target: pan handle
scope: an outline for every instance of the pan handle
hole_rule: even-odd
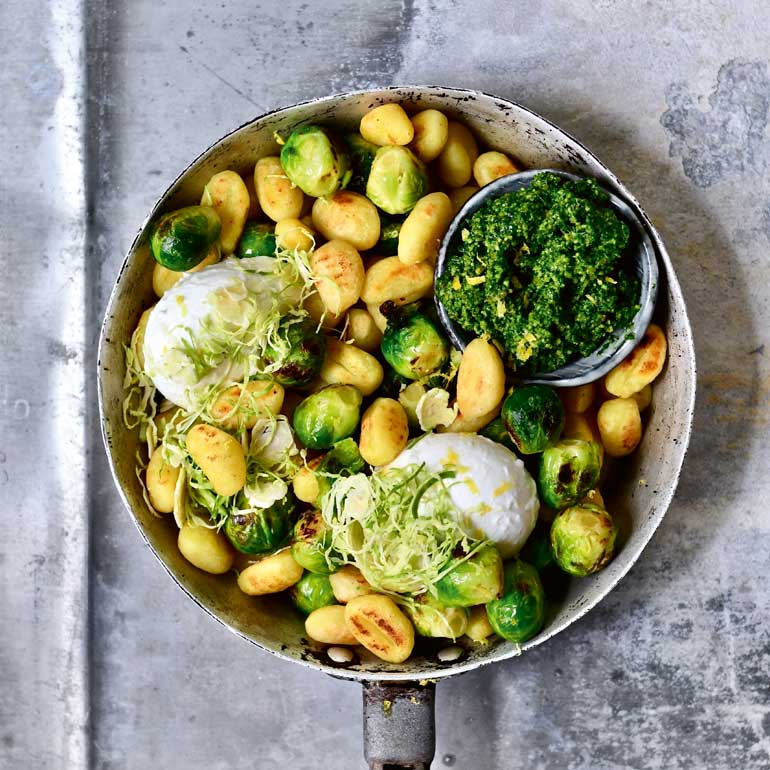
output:
[[[435,684],[429,682],[422,685],[416,682],[365,682],[363,688],[363,712],[364,754],[371,770],[428,770],[435,753]]]

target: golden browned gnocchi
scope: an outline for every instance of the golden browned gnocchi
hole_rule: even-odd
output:
[[[360,251],[370,249],[376,245],[380,236],[380,219],[374,204],[364,196],[348,190],[341,190],[325,198],[316,198],[312,208],[312,220],[314,227],[329,241],[337,239],[345,241]]]
[[[344,610],[345,623],[356,641],[383,660],[399,664],[408,658],[414,648],[414,628],[411,622],[390,597],[376,594],[370,594],[353,599],[346,604]]]
[[[660,373],[665,362],[667,347],[666,338],[660,327],[655,324],[650,324],[643,338],[628,357],[615,367],[605,378],[604,385],[610,394],[623,398],[627,398],[640,391],[654,380]]]
[[[456,121],[449,121],[448,128],[448,136],[444,147],[438,158],[438,172],[441,179],[447,186],[454,188],[460,188],[468,184],[472,175],[474,162],[478,156],[478,150],[476,142],[473,136],[466,126]]]
[[[572,413],[584,413],[592,406],[595,400],[597,387],[595,382],[574,387],[560,388],[557,391],[562,401],[565,412]]]
[[[215,492],[223,496],[231,496],[242,489],[246,480],[246,465],[244,452],[240,443],[231,435],[213,426],[201,423],[193,426],[187,434],[186,441],[186,448],[192,458],[199,466],[210,482]]]
[[[373,263],[367,271],[361,293],[361,298],[366,304],[379,306],[388,300],[399,304],[408,304],[428,295],[432,292],[434,270],[429,262],[420,262],[407,265],[397,257],[387,257]]]
[[[254,182],[259,204],[264,214],[275,222],[290,218],[299,218],[303,212],[304,195],[301,189],[294,187],[286,175],[277,156],[271,156],[260,159],[255,166]]]
[[[217,575],[224,574],[232,568],[235,557],[234,551],[224,536],[214,529],[186,522],[179,530],[177,543],[179,550],[186,559],[196,567],[206,572]]]
[[[505,372],[503,363],[497,348],[486,339],[478,338],[470,342],[463,353],[457,377],[457,404],[461,413],[468,419],[473,419],[498,410],[505,393]]]
[[[465,186],[449,190],[448,194],[452,207],[452,213],[453,217],[456,216],[464,205],[480,188],[474,185],[467,185]]]
[[[369,353],[375,353],[379,348],[383,335],[372,315],[367,310],[360,308],[353,308],[348,311],[345,332],[345,340],[350,342],[357,347]]]
[[[264,557],[244,569],[238,576],[238,585],[244,593],[254,596],[278,593],[287,589],[299,581],[302,576],[304,569],[292,557],[291,549],[287,548]]]
[[[399,402],[391,398],[376,398],[364,413],[361,422],[361,432],[359,446],[361,455],[365,461],[374,466],[386,465],[394,460],[405,448],[409,437],[409,429],[406,412]]]
[[[402,107],[395,103],[382,105],[369,111],[360,121],[360,132],[364,139],[374,144],[382,146],[389,145],[408,145],[414,137],[414,128],[408,116]]]
[[[211,416],[229,430],[235,430],[239,428],[252,428],[260,417],[276,415],[280,413],[283,403],[285,389],[278,383],[265,380],[252,380],[246,384],[245,388],[240,385],[234,385],[222,392],[211,407]]]
[[[482,154],[477,157],[473,166],[473,176],[478,185],[482,187],[503,176],[516,173],[521,170],[506,155],[500,152],[491,151]]]
[[[345,621],[345,608],[340,605],[330,605],[316,609],[309,614],[305,621],[305,629],[308,636],[318,642],[331,645],[357,645],[357,639],[351,631]]]
[[[219,239],[222,253],[229,255],[233,253],[240,237],[251,208],[248,188],[239,174],[228,170],[214,175],[204,188],[201,205],[212,206],[221,220],[221,229]]]
[[[345,604],[358,597],[369,594],[374,593],[374,590],[361,573],[354,565],[349,564],[343,566],[331,574],[329,578],[335,598],[341,604]]]
[[[604,402],[600,407],[597,416],[597,421],[602,443],[608,455],[612,457],[621,457],[629,454],[635,450],[642,438],[642,425],[637,402],[631,398],[615,398]]]
[[[364,271],[362,259],[358,251],[349,242],[334,239],[329,241],[311,254],[310,266],[314,276],[316,289],[326,308],[335,316],[340,316],[360,298],[364,283]]]
[[[151,504],[156,511],[163,513],[169,513],[173,511],[174,505],[174,495],[177,482],[180,472],[180,468],[171,465],[165,461],[160,450],[155,450],[150,459],[146,471],[146,485]]]
[[[425,109],[412,116],[411,121],[413,126],[414,136],[409,146],[413,153],[424,163],[428,163],[434,160],[439,156],[447,141],[449,121],[443,113],[434,109]]]
[[[452,208],[450,199],[444,192],[434,192],[420,199],[402,224],[398,241],[398,259],[405,264],[413,264],[425,261],[435,261],[442,240],[452,219]]]
[[[370,395],[381,385],[384,374],[382,366],[374,356],[350,344],[330,338],[327,343],[326,357],[319,373],[320,380],[326,384],[339,384],[354,385],[364,397]]]
[[[309,252],[313,247],[315,242],[313,230],[306,223],[299,219],[290,217],[290,218],[283,219],[276,223],[275,232],[276,243],[280,248],[290,250],[297,250],[305,252]]]

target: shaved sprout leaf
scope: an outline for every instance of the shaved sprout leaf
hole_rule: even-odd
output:
[[[369,476],[360,473],[337,479],[322,503],[322,514],[332,533],[331,550],[340,564],[350,563],[356,565],[368,582],[378,590],[388,593],[408,594],[433,593],[433,586],[447,571],[455,566],[458,552],[469,558],[484,542],[471,539],[458,524],[459,513],[452,502],[446,483],[453,474],[429,472],[424,465],[414,465],[397,468],[384,468]]]

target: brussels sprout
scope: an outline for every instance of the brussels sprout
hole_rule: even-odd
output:
[[[458,560],[458,564],[435,584],[438,600],[447,607],[468,607],[486,603],[500,596],[503,585],[503,566],[501,557],[496,547],[490,543],[481,547],[473,556],[463,561]]]
[[[315,197],[327,196],[346,186],[351,175],[350,158],[341,143],[329,132],[323,128],[315,125],[306,125],[295,129],[283,145],[280,155],[281,165],[290,181],[308,195]]]
[[[331,584],[328,575],[306,572],[299,581],[289,589],[290,598],[299,611],[307,615],[319,608],[336,603]]]
[[[319,511],[308,511],[301,516],[294,526],[293,539],[291,549],[294,560],[303,567],[311,572],[321,574],[328,574],[332,571],[326,559],[325,554],[331,544],[331,532]]]
[[[302,319],[284,319],[279,328],[278,335],[278,342],[268,344],[264,352],[264,362],[268,367],[278,363],[279,367],[269,372],[274,380],[283,386],[299,386],[309,384],[317,375],[323,364],[326,351],[326,336],[318,330],[317,325],[310,317]]]
[[[199,264],[206,256],[209,250],[218,237],[221,229],[221,220],[213,208],[208,206],[190,206],[163,215],[157,223],[151,235],[150,245],[153,256],[158,263],[172,271],[187,271]]]
[[[415,599],[414,605],[405,608],[418,634],[425,637],[434,637],[455,639],[465,633],[468,624],[469,612],[465,607],[447,607],[429,594],[423,594]]]
[[[398,241],[403,219],[397,219],[381,216],[380,238],[378,243],[375,248],[375,253],[387,256],[396,256],[398,253]]]
[[[225,534],[234,547],[243,553],[254,554],[273,551],[280,547],[288,537],[291,526],[291,517],[296,505],[296,500],[291,490],[285,498],[276,502],[267,508],[230,513],[224,527]]]
[[[413,305],[400,307],[391,302],[385,302],[381,309],[388,320],[381,344],[382,355],[398,374],[411,380],[423,379],[439,371],[449,361],[449,345],[436,324],[426,315],[417,311]]]
[[[307,447],[314,449],[325,449],[353,434],[360,419],[361,394],[355,386],[336,384],[325,387],[304,399],[296,408],[293,417],[293,427],[298,438]]]
[[[369,176],[372,163],[379,147],[367,141],[357,132],[344,134],[343,139],[350,158],[352,169],[352,175],[347,188],[365,195],[367,181]]]
[[[503,403],[501,416],[505,426],[519,452],[523,454],[533,454],[541,452],[558,441],[564,425],[564,413],[562,402],[552,387],[534,384],[515,388]]]
[[[381,209],[391,215],[408,213],[428,191],[428,178],[423,164],[404,146],[391,145],[379,148],[372,164],[366,187],[366,196]]]
[[[504,585],[502,597],[487,603],[487,613],[490,623],[497,634],[508,641],[522,643],[534,636],[543,627],[546,610],[546,602],[544,590],[537,571],[533,566],[518,558],[506,564],[504,572]]]
[[[317,499],[319,507],[323,497],[331,487],[332,483],[329,476],[350,475],[361,471],[365,464],[355,441],[351,438],[346,438],[336,443],[332,448],[322,459],[315,471],[319,492]]]
[[[612,557],[617,533],[617,528],[610,514],[598,506],[590,504],[584,504],[565,509],[554,520],[551,526],[551,546],[556,563],[566,572],[575,576],[582,577],[593,573],[604,567]]]
[[[550,526],[544,522],[538,521],[535,528],[527,540],[519,555],[521,559],[527,563],[532,564],[539,572],[556,563],[551,549],[550,538]]]
[[[563,439],[554,446],[547,448],[540,457],[538,487],[541,500],[552,508],[561,509],[576,503],[584,497],[598,482],[601,466],[601,458],[599,446],[595,442],[578,439]]]
[[[504,446],[509,449],[514,450],[515,446],[509,434],[501,417],[499,416],[478,432],[479,434]]]
[[[259,256],[275,256],[276,248],[276,240],[273,224],[261,223],[250,221],[246,223],[237,248],[237,257],[244,258]]]

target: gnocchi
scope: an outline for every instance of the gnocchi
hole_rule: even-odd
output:
[[[381,385],[384,374],[382,366],[374,356],[352,345],[330,338],[327,343],[326,358],[319,374],[321,381],[326,384],[341,384],[354,385],[364,397],[370,395]]]
[[[215,492],[223,496],[231,496],[242,489],[246,480],[246,465],[244,452],[240,443],[231,435],[213,426],[205,424],[197,424],[188,431],[186,439],[186,448],[192,458],[199,466],[210,482]]]
[[[305,198],[301,189],[294,187],[286,175],[277,156],[270,156],[261,159],[256,163],[254,175],[254,182],[259,204],[264,214],[275,222],[290,218],[298,219],[301,215]]]
[[[414,646],[414,628],[411,622],[390,597],[377,594],[371,594],[352,599],[345,605],[344,612],[345,623],[356,641],[378,657],[389,662],[398,663],[405,661],[410,656]]]
[[[369,111],[360,121],[360,132],[364,139],[374,144],[382,146],[389,145],[408,145],[414,137],[414,127],[407,114],[399,104],[393,103],[382,105]]]
[[[452,220],[452,207],[450,199],[444,192],[434,192],[420,199],[402,224],[398,240],[398,259],[406,265],[429,261],[435,262],[441,242]]]
[[[364,413],[361,421],[360,452],[363,459],[371,465],[378,466],[386,465],[394,460],[406,446],[409,434],[409,429],[406,412],[399,402],[391,398],[377,398]]]
[[[470,342],[463,353],[457,377],[457,404],[461,413],[468,419],[474,419],[498,410],[505,394],[505,372],[502,360],[496,347],[486,339],[478,338]]]
[[[622,457],[634,451],[640,442],[642,435],[642,424],[638,404],[633,398],[615,398],[604,402],[600,407],[597,416],[598,427],[602,443],[607,454],[612,457]]]
[[[643,338],[634,349],[631,354],[606,375],[604,384],[608,393],[621,398],[628,398],[642,390],[645,386],[650,384],[660,373],[664,365],[667,351],[667,345],[664,333],[657,324],[650,324]]]
[[[311,254],[310,266],[314,276],[316,289],[326,308],[335,316],[339,316],[358,301],[364,285],[364,272],[363,263],[359,253],[352,245],[345,241],[336,239],[329,241]]]
[[[245,593],[252,596],[264,595],[278,593],[289,588],[299,581],[305,569],[294,560],[290,549],[284,549],[267,556],[250,565],[240,572],[238,579],[238,586]]]
[[[241,235],[251,207],[248,188],[240,175],[230,170],[214,174],[205,187],[200,204],[213,207],[221,222],[221,229],[219,239],[222,252],[226,255],[232,254]]]
[[[327,240],[343,240],[359,251],[370,249],[376,245],[380,237],[380,219],[374,204],[364,196],[348,190],[342,190],[324,198],[316,198],[312,208],[312,221],[315,228]]]

